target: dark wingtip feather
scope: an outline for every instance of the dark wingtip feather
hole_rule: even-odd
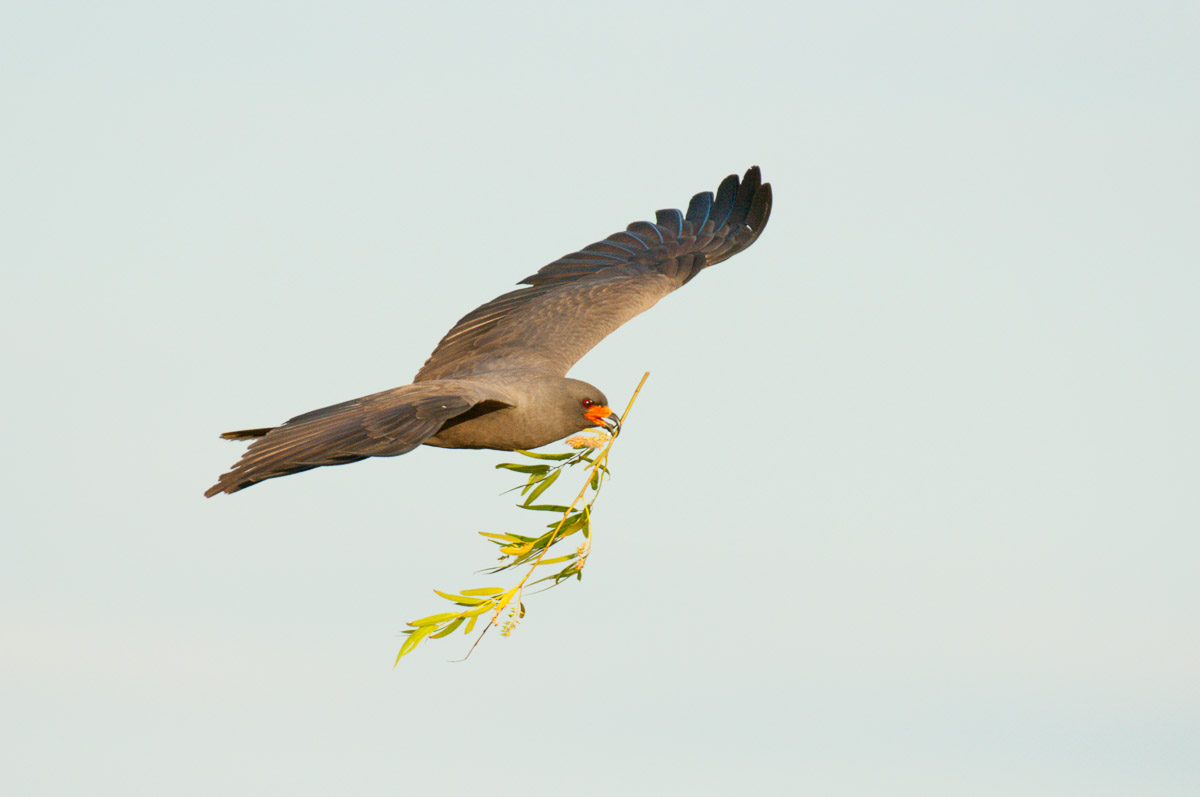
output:
[[[736,174],[731,174],[722,181],[718,188],[712,214],[715,224],[715,229],[719,230],[730,220],[739,186],[739,181]]]
[[[693,196],[690,202],[686,216],[686,221],[692,224],[695,231],[699,231],[707,221],[710,215],[714,199],[712,192],[702,192]]]
[[[746,220],[753,201],[761,186],[761,174],[760,169],[756,166],[748,169],[738,188],[731,213],[734,220],[740,222]]]
[[[674,233],[677,237],[682,236],[684,216],[678,209],[671,208],[656,211],[656,223],[665,228],[674,229]]]
[[[648,235],[652,233],[655,237],[658,243],[664,243],[664,239],[662,233],[657,225],[651,223],[646,221],[636,221],[627,226],[627,232],[636,233],[641,232]]]
[[[773,198],[770,184],[763,184],[756,192],[747,215],[746,224],[752,229],[752,236],[747,246],[755,241],[765,227],[770,216]]]
[[[748,247],[759,235],[770,211],[770,185],[762,184],[760,167],[752,165],[740,179],[733,173],[722,180],[715,194],[710,191],[694,194],[684,215],[677,209],[656,210],[655,223],[637,221],[629,224],[626,229],[552,262],[518,283],[538,288],[544,293],[561,284],[589,279],[594,275],[635,264],[642,267],[659,268],[673,275],[682,275],[680,285],[691,279],[699,270],[723,261]],[[518,291],[494,300],[460,319],[453,331],[479,320],[483,314],[497,322],[507,314],[507,310],[540,295]],[[663,256],[672,262],[654,265],[653,258]],[[658,248],[665,243],[670,255],[663,255]],[[678,258],[691,256],[686,265]],[[474,323],[479,335],[486,331]]]

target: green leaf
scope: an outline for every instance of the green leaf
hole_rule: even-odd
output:
[[[549,471],[549,466],[545,465],[523,465],[511,463],[500,463],[495,466],[496,469],[506,469],[522,473],[531,474],[543,474]]]
[[[571,560],[577,557],[573,552],[572,554],[547,559],[543,559],[539,562],[539,566],[553,564]]]
[[[580,511],[567,516],[562,522],[561,529],[559,536],[563,537],[571,535],[581,526],[586,525],[586,517],[584,512]],[[559,522],[552,522],[546,526],[551,529],[559,528]]]
[[[519,508],[535,511],[542,511],[553,512],[559,514],[564,514],[568,512],[570,507],[559,505],[538,505],[522,504]]]
[[[517,450],[515,452],[534,459],[560,461],[568,459],[576,455],[575,452],[571,452],[560,454],[541,454],[523,450]]]
[[[541,481],[533,491],[529,494],[524,503],[527,506],[531,504],[556,481],[557,478],[561,475],[562,471],[554,471]]]
[[[500,587],[485,587],[483,588],[479,588],[464,590],[460,593],[463,595],[470,596],[484,596],[495,595],[504,592],[506,588]]]

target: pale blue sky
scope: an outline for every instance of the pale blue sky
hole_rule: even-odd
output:
[[[6,361],[3,549],[0,553],[0,790],[3,794],[580,794],[1195,795],[1200,789],[1200,615],[1199,363],[1200,15],[1196,3],[849,3],[464,4],[120,3],[9,3],[0,14],[0,253]],[[231,497],[200,497],[241,450],[216,435],[407,382],[454,319],[548,262],[758,163],[776,191],[771,225],[751,250],[709,271],[607,340],[572,371],[623,405],[644,370],[653,373],[612,461],[616,477],[601,500],[586,580],[534,599],[514,639],[489,638],[467,664],[447,664],[466,644],[443,639],[390,669],[404,621],[441,608],[430,589],[477,586],[490,549],[473,532],[520,528],[494,453],[431,450],[281,479]]]

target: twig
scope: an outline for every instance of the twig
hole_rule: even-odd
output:
[[[499,616],[515,599],[519,602],[526,583],[536,570],[545,554],[551,548],[568,517],[585,495],[596,473],[607,460],[609,453],[618,436],[613,434],[600,455],[595,458],[589,471],[583,487],[564,513],[549,539],[522,579],[497,605],[493,610],[492,620],[486,625],[464,657],[455,661],[466,661],[489,629],[498,622]],[[622,428],[642,388],[649,376],[649,372],[645,372],[620,419]]]

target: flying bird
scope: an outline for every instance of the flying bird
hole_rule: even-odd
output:
[[[772,205],[771,185],[762,183],[758,166],[750,168],[741,179],[730,174],[715,191],[696,194],[684,214],[676,209],[658,210],[655,222],[639,221],[583,249],[560,258],[520,282],[526,286],[504,294],[468,313],[446,334],[410,384],[301,414],[279,426],[227,432],[221,438],[252,441],[242,458],[204,494],[233,493],[260,482],[316,468],[408,453],[421,444],[448,448],[533,449],[593,426],[617,433],[620,424],[603,392],[586,382],[565,377],[570,367],[606,336],[709,267],[749,247],[764,230]]]

